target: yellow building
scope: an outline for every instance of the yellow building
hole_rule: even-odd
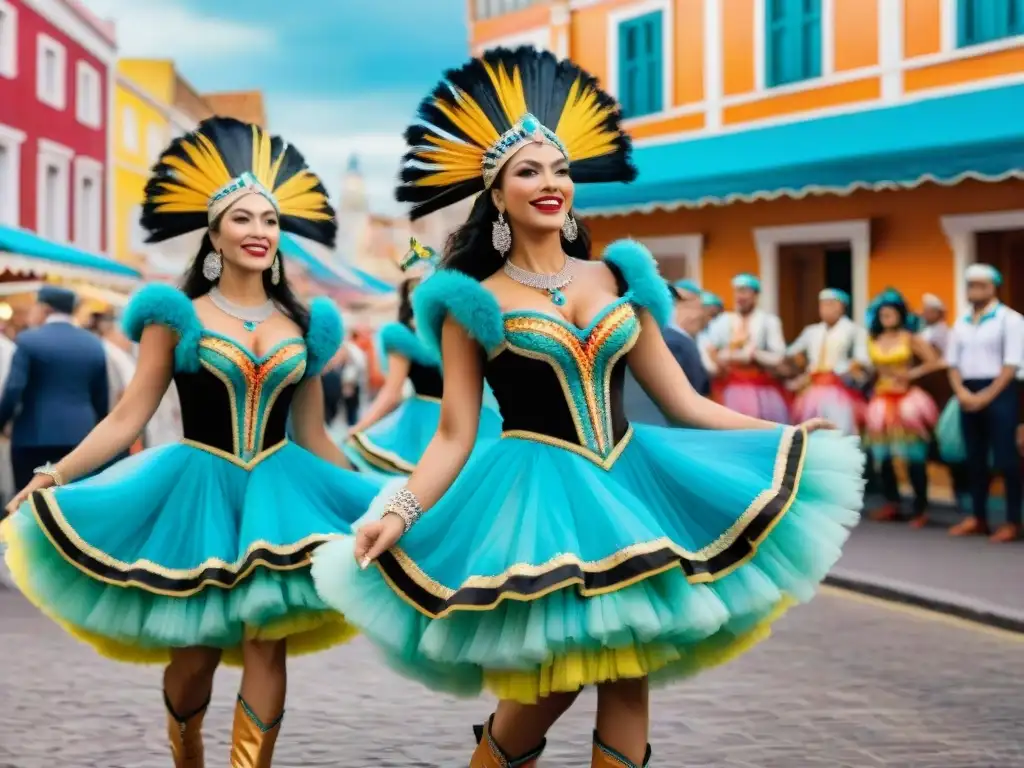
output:
[[[964,308],[963,269],[975,260],[996,264],[1006,276],[1004,301],[1024,309],[1024,7],[1014,0],[469,0],[471,50],[477,53],[492,47],[531,44],[571,58],[598,77],[623,105],[626,126],[636,141],[637,182],[578,189],[575,206],[587,217],[596,246],[628,235],[647,242],[668,278],[692,277],[730,302],[730,277],[743,270],[760,274],[763,306],[780,314],[789,339],[817,315],[817,291],[827,286],[850,291],[858,319],[873,295],[889,285],[902,289],[915,305],[925,291],[939,295],[955,312]]]

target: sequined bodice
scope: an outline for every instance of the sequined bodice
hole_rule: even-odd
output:
[[[640,330],[640,322],[628,297],[623,297],[606,307],[584,330],[552,315],[523,311],[503,314],[505,342],[486,364],[485,374],[501,410],[506,435],[550,438],[553,443],[568,443],[600,462],[610,455],[628,428],[622,402],[626,354],[635,342]]]
[[[194,373],[179,371],[174,376],[181,404],[184,438],[220,450],[245,462],[251,461],[262,451],[280,443],[286,437],[286,424],[292,396],[305,371],[307,358],[306,346],[301,338],[285,339],[259,358],[228,337],[204,331],[199,343],[199,370]]]

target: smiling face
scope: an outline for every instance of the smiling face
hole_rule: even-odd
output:
[[[212,227],[210,234],[214,248],[222,255],[225,264],[237,269],[250,272],[261,272],[270,268],[277,253],[280,236],[279,217],[272,204],[260,194],[250,194],[241,198],[223,214],[216,226],[216,232]]]
[[[504,212],[513,231],[556,232],[560,230],[572,205],[574,194],[574,185],[569,174],[569,164],[558,149],[548,144],[536,143],[524,146],[505,164],[500,182],[492,191],[492,199],[499,210]]]

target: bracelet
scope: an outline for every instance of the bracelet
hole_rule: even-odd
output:
[[[34,475],[45,475],[50,477],[56,486],[63,486],[64,482],[63,478],[57,467],[48,461],[46,464],[36,468],[32,471]]]
[[[404,524],[404,532],[407,532],[423,513],[423,509],[415,495],[408,488],[403,487],[386,504],[382,517],[388,514],[394,514],[401,518]]]

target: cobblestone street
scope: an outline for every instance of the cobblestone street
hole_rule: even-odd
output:
[[[1020,694],[1024,639],[828,590],[810,606],[794,612],[779,625],[775,637],[738,662],[686,684],[655,692],[652,739],[656,768],[789,768],[894,766],[900,768],[1007,768],[1024,765],[1024,699]],[[162,735],[163,721],[158,670],[107,663],[65,636],[12,592],[0,590],[0,699],[5,705],[0,724],[0,768],[166,768],[171,764]],[[275,765],[393,768],[465,767],[471,747],[470,725],[489,713],[490,701],[455,701],[429,694],[379,668],[368,645],[359,640],[348,647],[292,663],[290,701]],[[587,695],[552,733],[543,768],[576,768],[589,765],[589,736],[595,699]],[[224,766],[236,671],[221,671],[207,729],[208,766]]]

